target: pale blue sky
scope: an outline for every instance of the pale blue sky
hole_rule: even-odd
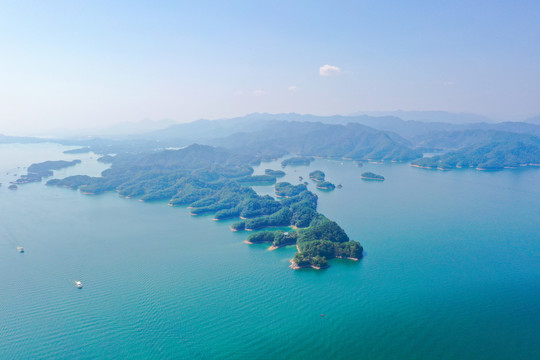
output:
[[[362,110],[441,110],[478,113],[502,119],[516,119],[540,113],[540,1],[191,1],[107,1],[85,0],[48,1],[0,0],[0,133],[16,133],[54,128],[83,128],[103,126],[117,122],[169,118],[179,121],[237,116],[252,112],[295,112],[325,115],[350,113]],[[329,76],[321,76],[318,69],[325,65],[337,66],[340,72]]]

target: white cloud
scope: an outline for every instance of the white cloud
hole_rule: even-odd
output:
[[[253,93],[253,95],[258,97],[263,95],[267,93],[266,92],[262,90],[254,90]]]
[[[327,64],[319,68],[319,73],[320,75],[325,77],[339,75],[341,71],[341,70],[339,67]]]
[[[299,87],[292,85],[288,87],[288,90],[291,92],[295,92],[299,89],[297,88]]]

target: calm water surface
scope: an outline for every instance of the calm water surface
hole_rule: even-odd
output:
[[[540,359],[540,168],[484,172],[465,170],[445,172],[423,170],[396,164],[381,165],[365,164],[362,169],[350,162],[317,160],[309,167],[287,167],[285,180],[298,183],[298,177],[318,168],[326,172],[328,180],[344,186],[332,192],[317,191],[310,180],[309,188],[319,195],[319,211],[338,222],[354,240],[361,241],[367,253],[361,261],[332,260],[330,269],[293,271],[287,268],[295,247],[267,251],[267,245],[244,245],[247,234],[227,230],[232,221],[214,222],[211,216],[191,217],[187,208],[171,208],[164,202],[146,203],[120,198],[114,193],[88,197],[70,189],[47,187],[43,183],[25,184],[13,192],[6,186],[30,164],[47,160],[82,159],[82,164],[54,173],[59,178],[75,174],[98,175],[107,166],[96,162],[96,154],[62,154],[66,147],[50,144],[31,145],[0,145],[0,319],[0,359],[190,358],[205,359]],[[385,175],[385,182],[361,181],[359,177],[365,170]],[[279,168],[278,162],[262,165],[255,170],[261,174],[265,168]],[[257,187],[260,194],[272,193],[272,187]],[[83,290],[76,289],[74,280],[84,281]],[[17,244],[26,247],[23,255],[16,251]]]

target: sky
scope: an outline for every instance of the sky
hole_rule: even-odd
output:
[[[118,122],[169,119],[181,122],[232,117],[254,112],[284,113],[293,112],[321,115],[348,114],[360,111],[433,110],[476,113],[502,120],[520,120],[540,113],[540,1],[314,1],[200,1],[0,0],[0,134],[19,134],[44,132],[59,128],[74,129],[105,127]]]

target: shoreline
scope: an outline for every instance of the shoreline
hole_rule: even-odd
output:
[[[325,269],[330,267],[328,264],[328,266],[323,268],[315,266],[311,264],[310,265],[306,265],[300,266],[293,261],[293,259],[292,259],[288,261],[292,264],[288,267],[294,270],[298,270],[307,268],[311,268],[316,270],[320,270]]]
[[[336,256],[335,258],[341,259],[345,259],[354,261],[358,261],[361,259],[357,258],[349,257]]]
[[[433,170],[437,170],[437,168],[425,166],[423,166],[415,164],[410,164],[411,167],[414,167],[424,169]]]
[[[510,165],[510,166],[507,165],[499,167],[493,168],[488,168],[471,165],[468,166],[456,165],[453,167],[448,168],[423,166],[415,164],[410,164],[411,168],[412,167],[429,170],[448,171],[455,169],[473,169],[479,171],[496,171],[508,169],[518,169],[521,167],[540,167],[540,164],[529,163],[527,164],[521,164],[514,166]]]
[[[296,243],[289,243],[285,244],[281,244],[276,246],[277,245],[272,245],[266,250],[269,251],[273,251],[283,247],[290,246],[296,246]]]
[[[282,247],[296,245],[294,244],[285,244],[283,245],[277,245],[279,246],[271,245],[268,249],[267,247],[267,251],[273,251]],[[249,245],[267,244],[271,244],[273,243],[267,242],[252,242],[246,239],[246,240],[242,242]]]
[[[365,177],[361,176],[361,179],[366,180],[382,181],[384,181],[384,179],[373,178],[369,177]]]
[[[287,225],[289,226],[282,226],[276,225],[278,226],[266,226],[261,228],[255,229],[244,228],[243,230],[233,230],[231,227],[231,231],[257,231],[266,229],[279,228],[290,228],[294,229],[293,226]]]

